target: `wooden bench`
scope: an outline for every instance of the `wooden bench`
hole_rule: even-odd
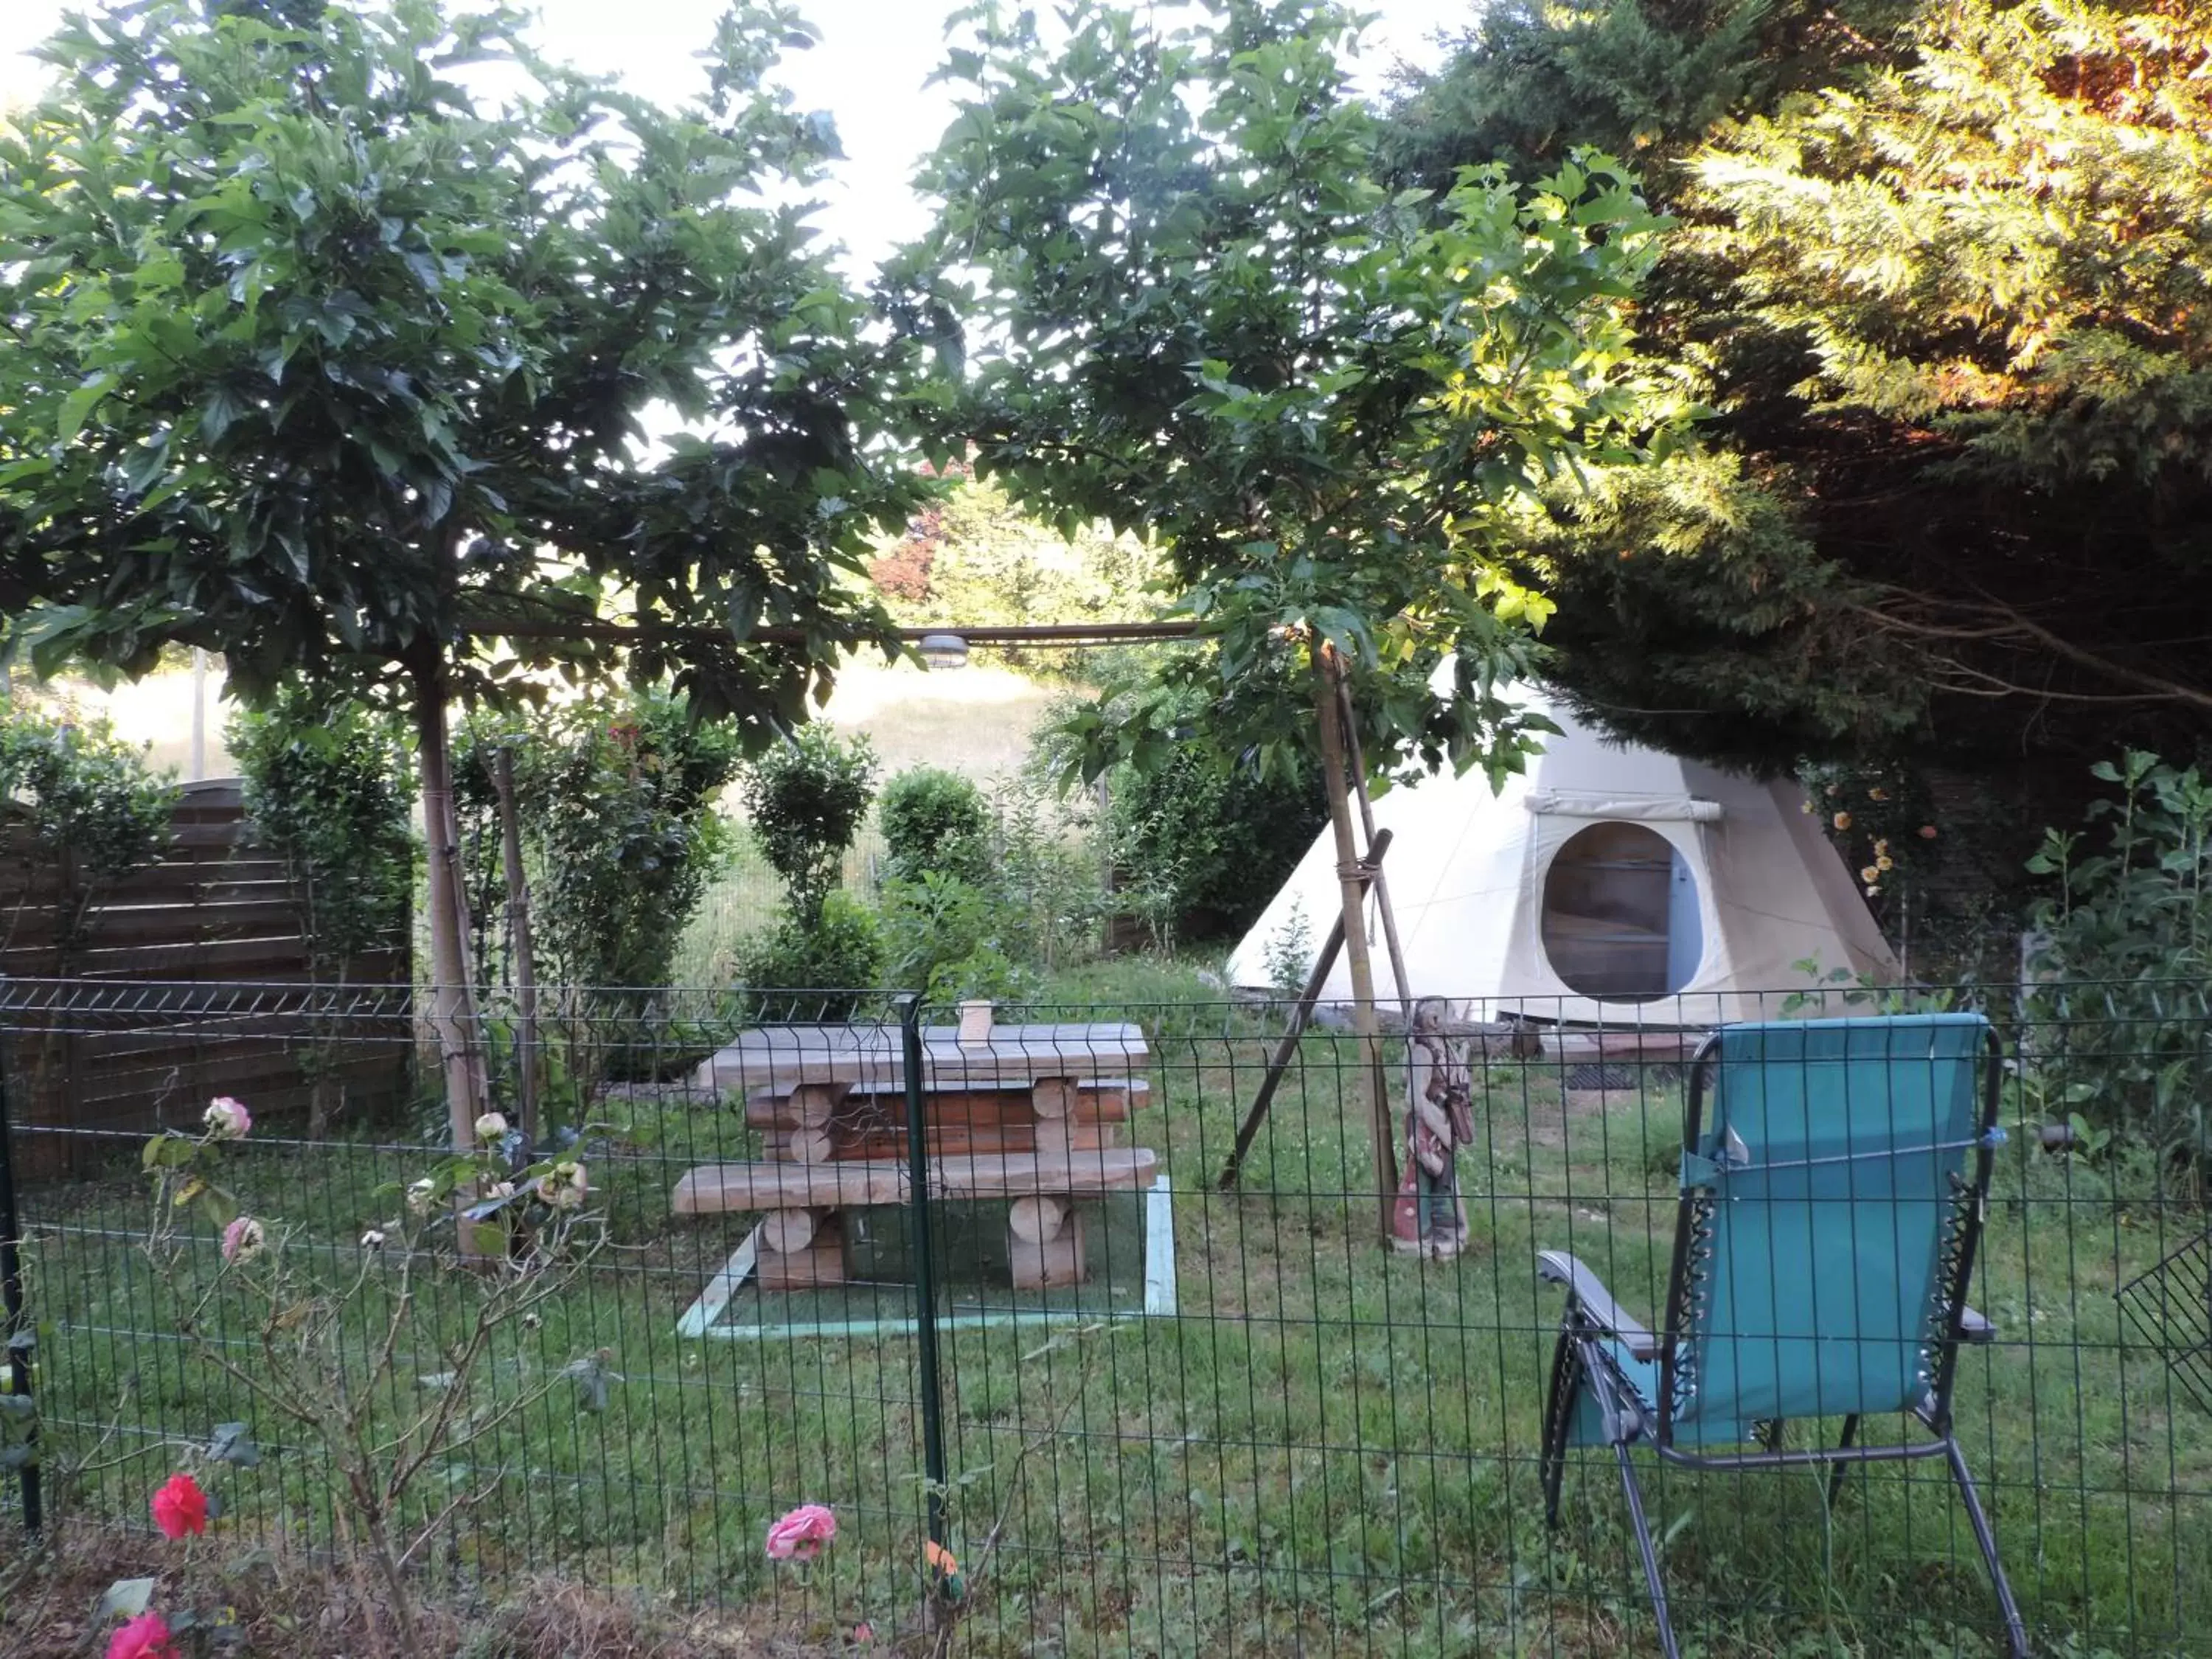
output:
[[[843,1281],[842,1239],[838,1208],[907,1203],[912,1187],[907,1168],[890,1162],[801,1164],[779,1162],[702,1166],[680,1179],[672,1206],[678,1214],[700,1215],[759,1210],[768,1212],[757,1236],[759,1281],[764,1289],[810,1288]],[[928,1193],[933,1200],[1012,1199],[1008,1241],[1017,1288],[1037,1288],[1079,1281],[1085,1271],[1084,1230],[1072,1204],[1076,1198],[1151,1187],[1158,1171],[1158,1154],[1146,1147],[1070,1154],[1004,1154],[932,1158]]]

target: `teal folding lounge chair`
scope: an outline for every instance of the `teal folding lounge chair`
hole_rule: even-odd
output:
[[[1610,1446],[1618,1463],[1666,1656],[1679,1654],[1630,1447],[1646,1441],[1666,1462],[1705,1470],[1828,1464],[1832,1498],[1850,1463],[1936,1456],[1947,1459],[1991,1577],[2014,1656],[2028,1654],[2024,1627],[1951,1420],[1958,1344],[1990,1340],[1991,1327],[1965,1304],[1996,1146],[2000,1052],[1987,1021],[1977,1014],[1753,1023],[1720,1029],[1702,1045],[1692,1066],[1684,1126],[1678,1228],[1660,1336],[1629,1318],[1589,1269],[1565,1252],[1543,1252],[1539,1273],[1568,1291],[1547,1400],[1540,1466],[1548,1520],[1556,1526],[1565,1453],[1571,1445]],[[1915,1418],[1932,1438],[1887,1444],[1859,1443],[1861,1419],[1891,1413]],[[1784,1421],[1843,1418],[1835,1447],[1784,1449]]]

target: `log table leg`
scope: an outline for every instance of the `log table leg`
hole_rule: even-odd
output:
[[[1011,1206],[1009,1243],[1012,1282],[1017,1290],[1052,1288],[1080,1284],[1085,1274],[1084,1227],[1069,1199],[1061,1196],[1042,1195],[1019,1199]]]
[[[780,1161],[805,1164],[819,1164],[831,1162],[834,1145],[830,1131],[826,1128],[803,1127],[772,1133],[765,1138],[764,1146],[769,1156]]]
[[[827,1209],[792,1209],[770,1212],[759,1225],[756,1263],[758,1283],[763,1290],[799,1290],[845,1283],[842,1217]]]
[[[1102,1121],[1097,1102],[1086,1102],[1078,1079],[1070,1076],[1037,1079],[1032,1085],[1028,1097],[1033,1115],[1034,1148],[1039,1154],[1073,1157],[1084,1151],[1114,1145],[1115,1137],[1112,1128]]]
[[[795,1291],[845,1283],[842,1218],[829,1208],[793,1208],[769,1212],[758,1229],[756,1267],[757,1281],[763,1291]],[[781,1163],[828,1164],[833,1157],[832,1118],[850,1091],[847,1085],[805,1085],[783,1097],[763,1098],[757,1110],[768,1156]]]

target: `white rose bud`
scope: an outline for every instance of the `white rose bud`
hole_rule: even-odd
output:
[[[477,1138],[482,1141],[495,1141],[503,1138],[508,1132],[508,1123],[503,1115],[496,1111],[484,1113],[477,1120],[474,1127]]]
[[[372,1228],[364,1232],[360,1242],[362,1249],[371,1250],[380,1249],[386,1243],[386,1236],[382,1231]]]
[[[406,1202],[410,1210],[417,1215],[427,1214],[433,1206],[436,1196],[436,1186],[434,1181],[426,1177],[411,1183],[406,1191]]]
[[[588,1189],[586,1172],[580,1163],[565,1161],[557,1164],[537,1182],[537,1190],[541,1200],[556,1210],[580,1207]]]

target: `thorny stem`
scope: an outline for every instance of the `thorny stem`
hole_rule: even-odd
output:
[[[234,1271],[228,1264],[186,1297],[173,1229],[158,1224],[146,1252],[166,1286],[189,1307],[177,1326],[205,1362],[243,1389],[258,1405],[314,1434],[337,1463],[351,1504],[337,1505],[333,1518],[339,1533],[377,1652],[390,1650],[376,1603],[385,1602],[404,1659],[423,1659],[421,1626],[406,1581],[407,1563],[455,1512],[484,1500],[501,1485],[501,1475],[449,1501],[404,1547],[392,1528],[415,1480],[434,1459],[481,1438],[547,1395],[558,1379],[551,1376],[487,1415],[456,1425],[472,1378],[500,1327],[559,1292],[581,1269],[572,1256],[564,1272],[546,1271],[575,1230],[558,1227],[535,1273],[505,1265],[507,1276],[478,1301],[465,1340],[439,1351],[453,1376],[432,1408],[417,1413],[387,1440],[376,1437],[373,1420],[380,1387],[398,1371],[403,1334],[414,1325],[416,1250],[410,1243],[398,1249],[389,1307],[362,1388],[350,1389],[343,1355],[345,1313],[371,1278],[374,1263],[368,1258],[335,1289],[310,1280],[305,1290],[289,1294],[281,1275],[281,1245],[272,1246],[271,1259],[280,1264],[255,1290],[267,1298],[266,1312],[255,1333],[263,1368],[241,1365],[204,1327],[204,1316]]]
[[[1024,1441],[1008,1466],[1003,1497],[968,1575],[963,1607],[949,1606],[933,1595],[931,1606],[937,1620],[932,1647],[933,1659],[948,1659],[955,1631],[966,1608],[972,1607],[990,1572],[1005,1539],[1007,1522],[1020,1491],[1022,1470],[1033,1455],[1064,1437],[1069,1421],[1087,1394],[1103,1346],[1085,1346],[1083,1363],[1068,1396],[1050,1427]],[[1106,1323],[1077,1327],[1064,1334],[1069,1340],[1081,1346],[1091,1337],[1115,1334],[1115,1328]],[[1057,1345],[1057,1339],[1038,1352],[1043,1353]]]

